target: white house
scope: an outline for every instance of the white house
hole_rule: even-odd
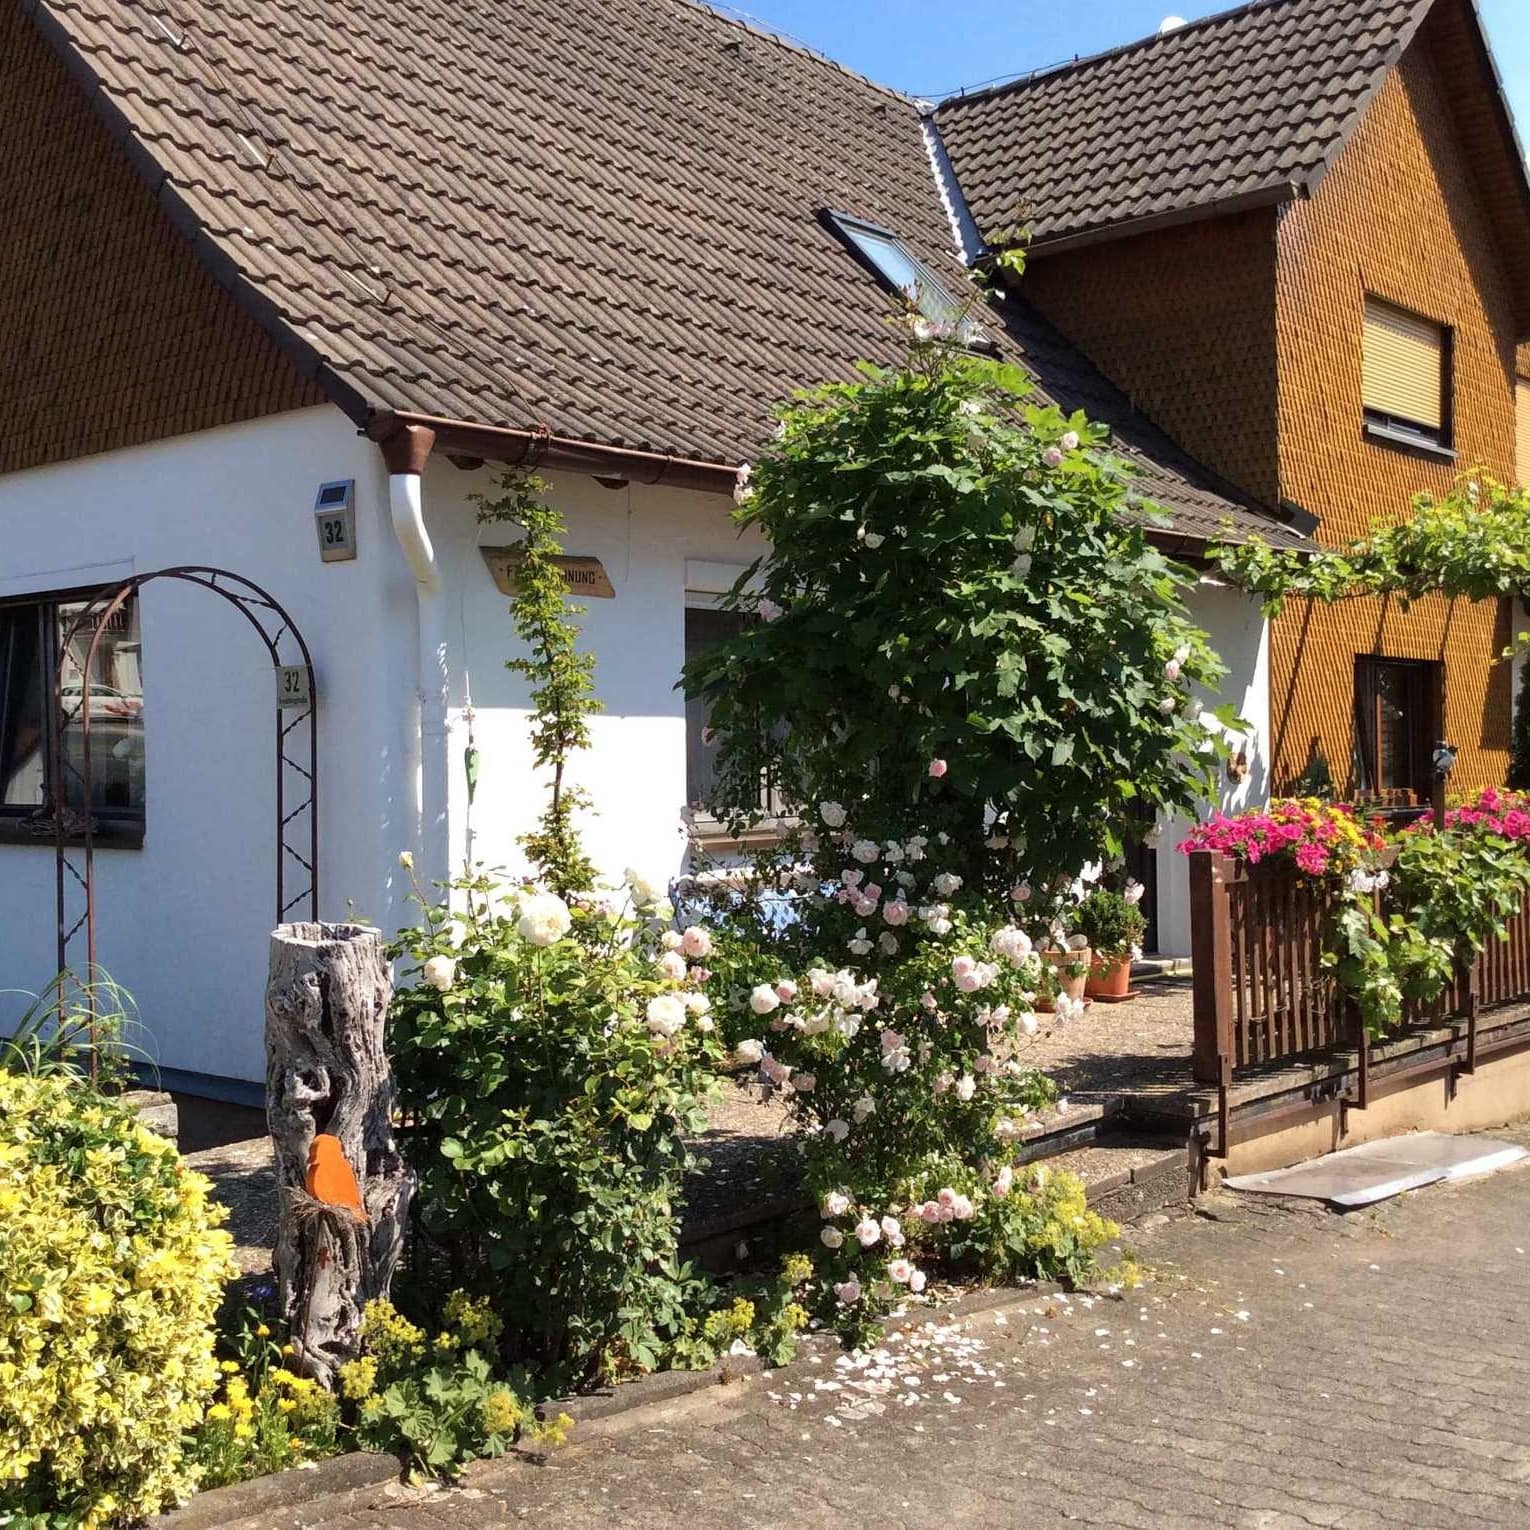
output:
[[[0,0],[0,257],[11,280],[0,346],[0,986],[37,991],[55,974],[57,939],[49,731],[59,644],[80,601],[150,571],[191,564],[227,569],[269,590],[308,641],[316,680],[320,914],[407,922],[401,848],[433,879],[475,860],[507,866],[542,797],[528,755],[524,683],[503,667],[516,642],[485,548],[505,542],[505,528],[478,525],[471,501],[503,463],[536,465],[568,523],[567,550],[604,574],[583,622],[604,707],[580,775],[598,802],[587,840],[602,867],[674,875],[687,864],[687,809],[706,767],[701,718],[674,688],[685,654],[717,633],[716,596],[761,549],[732,524],[730,486],[791,390],[894,355],[888,293],[914,276],[931,302],[959,292],[982,251],[923,106],[687,0],[418,6],[407,38],[377,9],[253,0],[234,14],[199,0],[177,7],[190,25],[133,6]],[[98,962],[137,997],[151,1054],[171,1087],[243,1099],[262,1073],[261,999],[277,857],[272,659],[238,611],[197,586],[152,580],[103,632],[90,682]],[[1169,545],[1189,558],[1220,533],[1297,537],[1192,463],[1019,299],[1009,295],[979,315],[993,345],[1031,370],[1043,395],[1107,421],[1150,495],[1175,514]],[[1233,673],[1226,693],[1255,725],[1246,779],[1228,783],[1228,803],[1261,796],[1267,735],[1266,628],[1250,601],[1206,585],[1196,609]],[[1188,948],[1184,880],[1169,832],[1157,856],[1159,945]],[[321,557],[323,526],[345,526],[346,558]],[[464,760],[470,737],[482,764],[471,804]]]

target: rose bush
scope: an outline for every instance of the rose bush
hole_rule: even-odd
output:
[[[1025,1050],[1042,1026],[1033,1006],[1044,971],[1030,932],[994,912],[993,902],[944,865],[941,833],[875,840],[858,832],[842,804],[826,799],[817,810],[821,829],[799,837],[794,867],[771,860],[768,906],[752,905],[739,878],[694,889],[716,931],[709,983],[740,1062],[757,1068],[763,1089],[784,1095],[799,1129],[802,1182],[824,1216],[816,1260],[818,1313],[853,1334],[862,1334],[899,1300],[920,1293],[935,1270],[998,1279],[1060,1274],[1079,1279],[1113,1229],[1085,1212],[1062,1177],[1050,1212],[1037,1214],[1039,1186],[1015,1171],[1015,1143],[1058,1094],[1052,1081],[1025,1062]],[[1076,1013],[1065,998],[1053,1023],[1065,1023]]]
[[[488,1296],[504,1329],[498,1345],[506,1362],[534,1366],[553,1386],[575,1386],[655,1367],[694,1327],[691,1280],[676,1258],[681,1177],[697,1162],[686,1138],[704,1126],[706,1097],[722,1053],[704,993],[683,951],[703,938],[699,931],[664,940],[668,911],[646,886],[566,901],[543,889],[505,887],[485,875],[452,884],[457,907],[425,906],[423,924],[401,936],[398,954],[421,974],[415,986],[401,986],[389,1016],[389,1039],[403,1116],[402,1150],[419,1177],[415,1258],[431,1279],[433,1255],[470,1294]]]
[[[1226,672],[1183,605],[1195,575],[1166,558],[1148,538],[1162,517],[1140,498],[1102,428],[1029,402],[1030,383],[1020,371],[936,342],[916,343],[905,366],[812,391],[784,413],[779,436],[740,481],[738,520],[768,537],[772,549],[738,581],[728,603],[761,618],[687,664],[686,693],[707,703],[718,749],[713,812],[739,823],[760,817],[760,780],[793,804],[837,803],[871,841],[886,842],[915,821],[946,837],[941,862],[970,889],[1001,900],[1022,887],[1038,905],[1061,897],[1085,864],[1113,862],[1158,819],[1213,797],[1236,713],[1204,706]]]

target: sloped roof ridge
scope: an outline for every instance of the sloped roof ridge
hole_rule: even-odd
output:
[[[1256,11],[1277,9],[1291,0],[1245,0],[1242,4],[1188,21],[1170,31],[1147,34],[1092,54],[1076,56],[1016,73],[976,88],[962,88],[941,97],[938,106],[959,102],[971,102],[999,96],[1044,80],[1049,80],[1075,70],[1083,70],[1113,58],[1163,44],[1167,45],[1190,34],[1215,25],[1225,23]]]
[[[830,69],[851,80],[892,98],[901,104],[916,110],[927,104],[920,98],[899,90],[849,67],[786,33],[775,30],[750,13],[737,7],[707,0],[678,0],[683,4],[709,13],[718,20]]]

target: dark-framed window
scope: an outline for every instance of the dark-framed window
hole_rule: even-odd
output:
[[[1389,443],[1445,452],[1451,448],[1453,343],[1450,327],[1370,295],[1365,300],[1363,355],[1363,411],[1366,434]]]
[[[92,597],[91,591],[0,601],[0,835],[13,838],[32,832],[51,834],[54,782],[62,779],[70,809],[81,814],[86,808],[83,784],[83,668],[95,628],[75,625]],[[91,813],[102,830],[131,839],[141,834],[145,816],[145,764],[141,640],[138,601],[135,594],[111,615],[97,643],[90,686]],[[61,760],[54,757],[51,719],[56,711],[63,719]],[[70,635],[68,656],[61,677],[55,660],[66,635]]]
[[[703,808],[715,779],[717,747],[709,732],[710,706],[705,697],[687,696],[685,705],[686,721],[686,801],[694,809]],[[744,626],[747,617],[741,612],[688,604],[685,610],[685,659],[688,664],[717,643],[736,635]]]
[[[975,349],[992,349],[993,339],[983,327],[965,314],[964,307],[930,266],[911,251],[905,242],[892,231],[848,214],[826,209],[822,217],[847,247],[891,292],[900,293],[927,318],[937,323],[953,325],[962,345]]]
[[[1356,782],[1361,793],[1391,806],[1406,806],[1429,801],[1433,784],[1433,751],[1442,734],[1443,667],[1439,662],[1395,659],[1377,656],[1359,656],[1355,662]]]
[[[718,747],[710,732],[710,706],[706,698],[686,696],[686,800],[695,821],[705,825],[712,822],[706,806],[715,778]],[[684,613],[685,660],[689,663],[717,643],[735,635],[754,618],[740,611],[723,609],[698,598],[689,598]],[[789,813],[779,793],[772,789],[768,781],[761,781],[760,808],[770,818],[783,818]]]

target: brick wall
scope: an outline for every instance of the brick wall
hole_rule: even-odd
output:
[[[171,226],[56,55],[14,4],[0,5],[0,326],[0,473],[81,456],[323,402],[318,386],[302,378],[265,335],[202,270],[186,240]]]
[[[1426,31],[1386,82],[1350,142],[1311,200],[1290,205],[1280,220],[1277,291],[1281,493],[1323,517],[1320,539],[1339,542],[1364,533],[1376,517],[1403,517],[1415,492],[1446,492],[1459,468],[1483,465],[1502,478],[1514,476],[1514,326],[1506,279],[1432,60]],[[1273,635],[1271,715],[1277,786],[1302,770],[1313,747],[1321,747],[1340,781],[1348,777],[1353,745],[1351,682],[1356,654],[1445,661],[1446,733],[1463,751],[1453,785],[1466,789],[1502,780],[1507,767],[1511,698],[1509,666],[1495,660],[1508,638],[1508,609],[1436,598],[1403,612],[1396,601],[1371,600],[1285,614]],[[1452,327],[1456,464],[1370,441],[1362,433],[1361,376],[1363,305],[1368,291]]]
[[[1198,459],[1270,505],[1278,500],[1276,308],[1276,215],[1271,209],[1141,235],[1034,260],[1023,279],[1023,292],[1149,416]]]

